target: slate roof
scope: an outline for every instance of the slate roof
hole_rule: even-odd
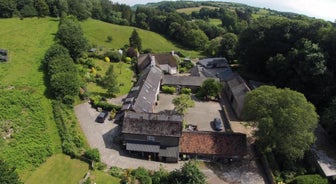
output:
[[[155,104],[156,100],[156,94],[159,88],[161,79],[163,74],[161,70],[157,67],[155,66],[154,66],[146,68],[141,74],[138,81],[128,94],[123,104],[122,109],[123,110],[133,110],[137,112],[153,112],[153,108]]]
[[[182,121],[183,119],[181,115],[175,115],[159,113],[138,113],[130,111],[125,112],[122,130],[122,134],[123,133],[143,135],[164,136],[173,137],[180,137],[182,133]]]
[[[233,95],[237,102],[241,106],[243,106],[244,100],[246,93],[250,91],[250,89],[245,82],[240,76],[241,75],[235,74],[229,79],[228,79],[227,83],[232,92]]]
[[[230,66],[228,64],[228,60],[227,62],[226,58],[205,58],[207,59],[203,59],[197,62],[204,67],[209,68],[215,68],[226,67]]]
[[[207,79],[206,77],[196,76],[179,76],[165,75],[163,76],[162,85],[172,85],[189,86],[193,86],[200,87],[205,80]]]
[[[168,64],[171,67],[177,67],[177,62],[175,57],[170,53],[159,53],[157,54],[143,54],[139,55],[137,63],[138,71],[141,72],[148,66],[150,65],[152,60],[152,56],[154,56],[155,60],[155,63],[157,66],[162,65]]]
[[[190,132],[183,132],[180,141],[180,153],[190,154],[207,155],[213,155],[223,157],[233,157],[242,156],[246,155],[247,149],[247,142],[245,134],[237,133],[231,133],[209,132],[205,132],[194,131]]]

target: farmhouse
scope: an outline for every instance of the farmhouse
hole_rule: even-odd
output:
[[[247,148],[246,135],[239,133],[229,133],[197,131],[191,131],[189,132],[183,132],[180,142],[180,154],[189,155],[192,159],[193,157],[202,158],[211,158],[211,160],[236,159],[242,158],[245,154],[246,156]]]
[[[139,113],[129,111],[125,113],[122,130],[124,140],[124,144],[127,150],[131,152],[137,152],[143,155],[150,155],[151,158],[160,160],[168,162],[177,162],[179,155],[179,140],[182,134],[182,121],[183,119],[181,115],[177,115],[157,113]]]
[[[172,52],[173,53],[169,53],[149,54],[143,54],[139,55],[137,65],[138,72],[140,73],[144,70],[150,65],[155,65],[161,69],[164,73],[172,74],[176,74],[177,72],[177,61],[175,57],[179,57]]]
[[[137,112],[153,112],[154,110],[155,103],[157,102],[157,97],[159,93],[160,87],[160,83],[163,75],[161,71],[158,67],[154,66],[149,66],[142,72],[137,83],[136,84],[131,90],[124,101],[122,108],[123,111],[127,110],[131,110]]]

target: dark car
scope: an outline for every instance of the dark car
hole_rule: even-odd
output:
[[[104,122],[108,115],[108,112],[102,111],[104,112],[102,112],[97,116],[96,121],[96,122],[103,123],[104,123]]]
[[[223,126],[222,122],[220,118],[215,118],[213,122],[213,126],[214,130],[219,131],[223,130]]]

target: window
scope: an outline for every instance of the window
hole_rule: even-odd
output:
[[[147,136],[147,140],[150,141],[155,141],[155,137],[153,136]]]

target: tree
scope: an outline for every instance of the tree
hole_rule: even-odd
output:
[[[88,0],[69,0],[67,1],[68,5],[69,13],[77,17],[78,20],[85,20],[91,16],[91,12],[92,6],[91,2]]]
[[[62,18],[60,23],[58,32],[57,32],[56,36],[58,39],[60,44],[61,44],[68,49],[71,56],[75,61],[81,56],[82,52],[86,51],[89,47],[88,42],[84,36],[83,32],[78,21],[73,17],[68,17],[66,18]]]
[[[200,170],[198,166],[198,164],[195,160],[191,160],[191,161],[185,163],[180,170],[176,170],[172,171],[168,177],[169,182],[166,183],[171,183],[175,184],[179,183],[188,184],[202,184],[206,183],[206,176]]]
[[[141,41],[142,42],[140,37],[137,31],[135,30],[137,29],[134,29],[129,40],[130,47],[137,48],[139,52],[140,51],[142,50],[142,45]]]
[[[208,41],[208,37],[206,35],[202,30],[198,29],[193,29],[189,31],[185,38],[185,44],[191,48],[202,49],[204,48]]]
[[[208,78],[210,79],[206,79],[203,83],[197,94],[197,97],[200,98],[206,99],[217,98],[220,92],[221,88],[221,86],[219,82],[212,78]]]
[[[15,170],[17,170],[16,169],[9,166],[4,160],[0,159],[0,183],[3,184],[22,184],[22,182],[20,180],[19,176]]]
[[[7,18],[8,18],[12,17],[14,12],[16,9],[16,1],[14,0],[0,0],[0,17]]]
[[[115,74],[113,65],[110,65],[110,66],[107,71],[106,70],[105,76],[100,83],[100,84],[103,88],[107,89],[107,93],[112,96],[113,96],[120,91],[119,89],[119,85],[117,81],[117,75]]]
[[[280,89],[273,86],[262,86],[246,94],[243,110],[243,119],[246,121],[256,123],[258,128],[254,135],[257,140],[257,144],[263,152],[272,152],[279,158],[284,158],[290,161],[294,161],[303,158],[305,151],[309,149],[311,145],[315,140],[314,131],[317,125],[318,120],[318,116],[313,105],[307,101],[303,94],[286,88],[284,89]]]
[[[79,93],[80,82],[79,79],[78,74],[77,72],[73,73],[68,72],[65,72],[61,73],[57,73],[51,76],[50,81],[51,90],[56,98],[61,100],[65,103],[66,103],[70,104],[74,102],[74,97],[78,95]]]
[[[34,6],[37,11],[38,16],[40,17],[44,17],[48,15],[49,15],[49,9],[48,4],[44,1],[46,0],[34,0]]]
[[[219,54],[223,54],[223,56],[230,60],[234,60],[236,55],[235,50],[238,43],[238,38],[236,34],[232,33],[225,33],[221,41],[221,53]]]
[[[334,97],[330,104],[325,108],[321,115],[321,123],[326,129],[329,134],[333,139],[336,143],[336,119],[335,121],[336,113],[336,97]]]
[[[188,108],[194,107],[195,104],[193,100],[192,100],[190,95],[185,94],[181,94],[180,96],[174,98],[172,101],[175,107],[175,109],[174,109],[177,113],[181,114],[185,114],[186,113]]]

